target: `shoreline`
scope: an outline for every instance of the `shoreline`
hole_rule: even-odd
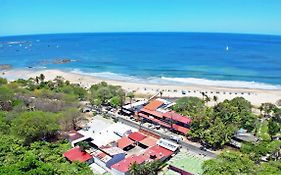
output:
[[[173,98],[177,98],[185,96],[193,96],[202,98],[201,92],[205,92],[207,96],[209,96],[211,100],[208,105],[212,105],[216,103],[212,100],[214,95],[218,97],[218,103],[226,99],[231,99],[235,97],[239,96],[243,97],[248,100],[254,105],[260,105],[261,103],[268,102],[275,104],[277,100],[281,99],[281,89],[268,89],[246,88],[228,87],[216,86],[189,84],[191,85],[175,84],[152,83],[142,82],[133,82],[122,80],[111,80],[103,78],[96,77],[92,75],[88,75],[76,73],[69,71],[54,69],[37,70],[25,69],[14,69],[12,70],[7,70],[4,75],[1,75],[1,77],[7,78],[9,81],[19,79],[19,78],[26,79],[40,75],[41,73],[45,75],[46,80],[53,80],[57,76],[61,76],[72,83],[80,84],[82,87],[89,88],[93,84],[100,83],[98,82],[104,81],[110,84],[122,86],[123,89],[127,91],[135,91],[136,94],[151,95],[151,96],[161,91],[163,92],[163,97]]]

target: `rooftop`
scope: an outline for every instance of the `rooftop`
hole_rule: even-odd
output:
[[[130,134],[129,133],[128,137],[133,140],[135,141],[139,141],[138,142],[146,138],[147,137],[139,132],[134,132]]]
[[[77,147],[75,147],[69,150],[64,153],[64,158],[65,156],[68,160],[72,161],[76,161],[85,162],[92,158],[92,157],[89,153],[85,152],[82,152],[79,147],[78,145]]]
[[[141,112],[144,112],[157,117],[162,118],[163,118],[163,114],[162,113],[157,111],[151,110],[144,108],[143,109],[142,107]]]
[[[105,148],[101,150],[105,152],[109,155],[112,156],[113,156],[117,154],[125,153],[121,148],[117,147],[111,147],[109,148]]]
[[[115,123],[104,129],[98,132],[92,134],[91,137],[93,139],[92,143],[98,146],[98,147],[105,146],[110,143],[118,140],[125,134],[134,131],[136,131],[137,130],[129,126],[119,123]]]
[[[161,138],[161,139],[157,141],[157,144],[169,150],[174,152],[175,151],[179,148],[179,145],[171,141],[164,139]]]
[[[145,151],[142,155],[145,159],[145,160],[149,160],[150,159],[155,160],[162,159],[164,157],[168,157],[172,155],[173,153],[173,151],[171,151],[158,145],[155,145],[151,147]]]
[[[164,117],[169,118],[176,121],[186,124],[190,124],[192,120],[190,120],[192,119],[186,116],[183,116],[179,114],[172,111],[168,112],[167,112],[163,114]]]
[[[151,137],[147,137],[141,141],[140,142],[140,143],[149,147],[156,145],[157,141],[157,139]]]
[[[144,109],[151,110],[149,111],[154,111],[162,105],[164,104],[164,102],[159,100],[154,100],[152,101],[148,104],[145,106],[144,105]]]
[[[134,142],[127,137],[123,137],[117,141],[117,146],[122,149],[123,149],[128,146],[133,144]]]
[[[123,160],[111,166],[111,168],[115,169],[121,172],[128,172],[129,168],[134,162],[138,164],[140,164],[144,162],[145,160],[143,156],[132,155],[130,156],[129,156]]]
[[[177,131],[182,133],[183,134],[187,134],[190,129],[177,125],[178,124],[173,124],[172,127],[174,129]]]
[[[124,109],[128,109],[128,110],[132,108],[136,108],[143,105],[147,103],[147,100],[141,100],[143,101],[134,102],[136,103],[128,104],[123,106]]]
[[[78,132],[74,130],[73,130],[69,132],[68,131],[67,136],[69,141],[71,142],[80,138],[83,138],[85,136],[83,135]]]
[[[206,158],[205,158],[191,154],[191,153],[185,150],[183,150],[171,159],[168,162],[168,164],[185,171],[190,173],[193,174],[201,174],[203,173],[202,169],[202,165]]]

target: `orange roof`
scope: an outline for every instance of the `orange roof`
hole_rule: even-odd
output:
[[[148,104],[145,106],[144,107],[144,108],[149,110],[154,111],[158,108],[163,104],[165,103],[163,102],[158,100],[154,100],[152,101]]]
[[[184,134],[187,134],[190,129],[180,126],[176,124],[174,124],[173,123],[172,128]]]
[[[117,146],[122,149],[123,149],[128,146],[134,143],[134,142],[127,137],[123,137],[117,141]]]
[[[160,112],[156,111],[152,111],[148,109],[144,108],[143,109],[142,107],[141,112],[147,113],[147,114],[161,118],[163,118],[163,114]]]
[[[146,138],[139,142],[142,144],[150,147],[156,145],[157,140],[153,138],[149,137]]]
[[[132,132],[134,133],[130,133],[128,136],[129,138],[135,141],[141,142],[140,141],[142,140],[146,138],[147,137],[139,132]]]

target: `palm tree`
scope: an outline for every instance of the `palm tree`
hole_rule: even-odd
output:
[[[139,175],[140,173],[140,165],[139,165],[135,162],[129,167],[129,171],[130,175]]]
[[[205,92],[201,92],[203,98],[203,100],[206,96]]]
[[[160,96],[161,98],[163,94],[162,89],[159,94],[160,94]]]
[[[90,148],[90,146],[88,142],[84,141],[80,142],[77,144],[82,152],[86,152],[86,150]]]
[[[133,92],[128,92],[127,97],[129,97],[130,101],[130,104],[132,104],[132,100],[135,96]]]
[[[209,98],[210,97],[206,95],[205,98],[205,100],[204,100],[206,104],[212,100]]]
[[[39,78],[41,82],[44,82],[45,78],[44,74],[40,74]]]
[[[281,107],[281,99],[279,99],[278,101],[277,99],[276,105]]]
[[[214,95],[213,99],[217,104],[218,99],[218,98],[219,97],[215,96]]]
[[[36,84],[39,84],[39,77],[37,76],[36,75],[35,80]]]

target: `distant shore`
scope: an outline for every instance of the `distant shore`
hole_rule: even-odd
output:
[[[233,88],[213,86],[197,85],[184,85],[154,84],[136,83],[124,81],[110,80],[95,77],[90,75],[86,75],[54,69],[41,70],[21,69],[16,69],[12,70],[5,71],[5,74],[0,76],[11,80],[15,80],[20,78],[25,79],[32,77],[38,76],[40,74],[44,74],[47,80],[52,80],[57,76],[61,76],[73,83],[77,83],[84,87],[89,88],[93,84],[105,81],[111,84],[118,85],[122,86],[126,91],[133,91],[139,96],[150,96],[162,91],[162,97],[176,98],[186,96],[194,96],[202,98],[201,92],[203,92],[212,100],[208,102],[210,106],[215,103],[212,99],[215,95],[218,98],[217,103],[226,99],[231,99],[235,97],[239,96],[243,97],[248,100],[254,105],[259,105],[265,102],[276,103],[277,100],[281,99],[281,90],[254,89],[242,88]]]

